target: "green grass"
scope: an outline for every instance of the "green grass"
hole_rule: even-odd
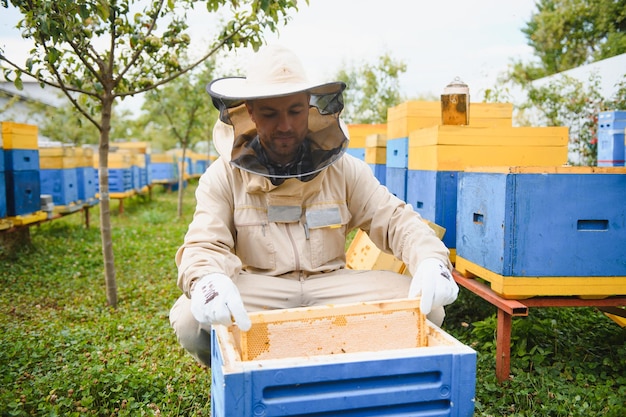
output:
[[[0,252],[1,315],[0,320],[0,416],[193,416],[210,414],[210,371],[196,364],[179,346],[169,325],[168,310],[180,293],[176,285],[175,252],[182,240],[194,208],[193,184],[185,192],[184,219],[176,219],[176,194],[154,188],[151,199],[135,197],[126,201],[123,214],[118,213],[116,202],[111,203],[118,299],[118,309],[107,308],[105,293],[97,207],[91,210],[91,228],[85,229],[83,216],[78,213],[30,228],[32,244],[17,253]],[[625,331],[594,309],[531,309],[531,317],[514,319],[512,358],[512,380],[500,385],[495,381],[495,308],[463,289],[458,301],[449,308],[445,329],[478,352],[476,416],[603,416],[616,417],[626,415],[626,350]]]

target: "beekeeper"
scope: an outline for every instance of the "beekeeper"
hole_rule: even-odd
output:
[[[247,76],[215,79],[206,88],[220,114],[213,132],[213,141],[220,156],[200,178],[196,194],[197,204],[193,219],[175,258],[178,269],[178,285],[183,293],[171,309],[170,322],[182,346],[202,364],[211,365],[210,328],[212,324],[236,325],[245,332],[251,325],[247,312],[261,310],[403,298],[421,296],[421,309],[436,325],[441,325],[444,315],[443,307],[456,300],[458,288],[452,277],[448,249],[412,207],[393,195],[379,183],[366,163],[345,153],[349,140],[346,126],[339,117],[343,107],[342,91],[347,87],[343,82],[313,83],[308,80],[302,65],[291,50],[272,44],[255,54],[247,70]],[[396,256],[408,266],[411,276],[388,271],[361,271],[346,269],[345,246],[347,233],[357,228],[365,230],[377,247]]]

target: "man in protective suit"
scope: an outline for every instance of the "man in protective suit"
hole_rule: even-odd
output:
[[[253,57],[245,77],[216,78],[206,88],[220,114],[213,133],[213,141],[220,156],[200,178],[196,194],[197,204],[193,220],[175,258],[178,269],[178,285],[183,293],[171,309],[170,322],[182,346],[201,363],[211,366],[210,326],[214,324],[235,325],[246,332],[251,324],[247,312],[253,311],[404,298],[421,296],[420,308],[434,324],[441,325],[445,314],[443,307],[456,299],[459,290],[452,277],[448,249],[412,207],[396,197],[378,182],[367,164],[345,153],[349,141],[346,126],[339,117],[343,107],[342,91],[347,87],[342,82],[314,83],[307,79],[302,64],[292,51],[276,45],[263,48]],[[345,247],[346,235],[357,227],[364,230],[377,247],[394,255],[408,266],[411,276],[388,271],[361,271],[346,269]]]

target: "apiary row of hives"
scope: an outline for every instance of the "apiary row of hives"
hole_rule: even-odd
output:
[[[49,218],[55,213],[70,213],[98,203],[99,186],[98,169],[100,160],[97,146],[78,146],[38,141],[38,126],[8,122],[1,122],[0,139],[0,230],[15,226],[33,223]],[[155,183],[177,183],[182,159],[181,154],[177,149],[157,154],[151,152],[150,144],[146,142],[111,143],[107,157],[109,194],[111,198],[123,198],[146,192],[149,186]],[[208,157],[189,151],[185,154],[185,180],[200,176],[208,166]]]

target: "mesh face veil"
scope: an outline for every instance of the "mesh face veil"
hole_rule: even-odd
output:
[[[307,181],[340,158],[347,148],[349,139],[346,127],[339,116],[343,108],[343,97],[342,93],[346,86],[343,82],[336,82],[317,84],[309,82],[299,61],[292,52],[280,47],[269,47],[258,53],[248,69],[248,77],[232,77],[216,79],[207,86],[207,91],[211,97],[213,105],[219,110],[219,119],[214,127],[213,136],[214,143],[221,157],[228,159],[232,164],[244,170],[260,175],[272,178],[296,178]],[[259,146],[254,146],[257,136],[256,127],[249,115],[245,105],[247,100],[285,96],[304,92],[308,93],[310,97],[309,103],[308,132],[305,142],[308,148],[307,163],[293,173],[277,173],[268,168],[259,154]]]

